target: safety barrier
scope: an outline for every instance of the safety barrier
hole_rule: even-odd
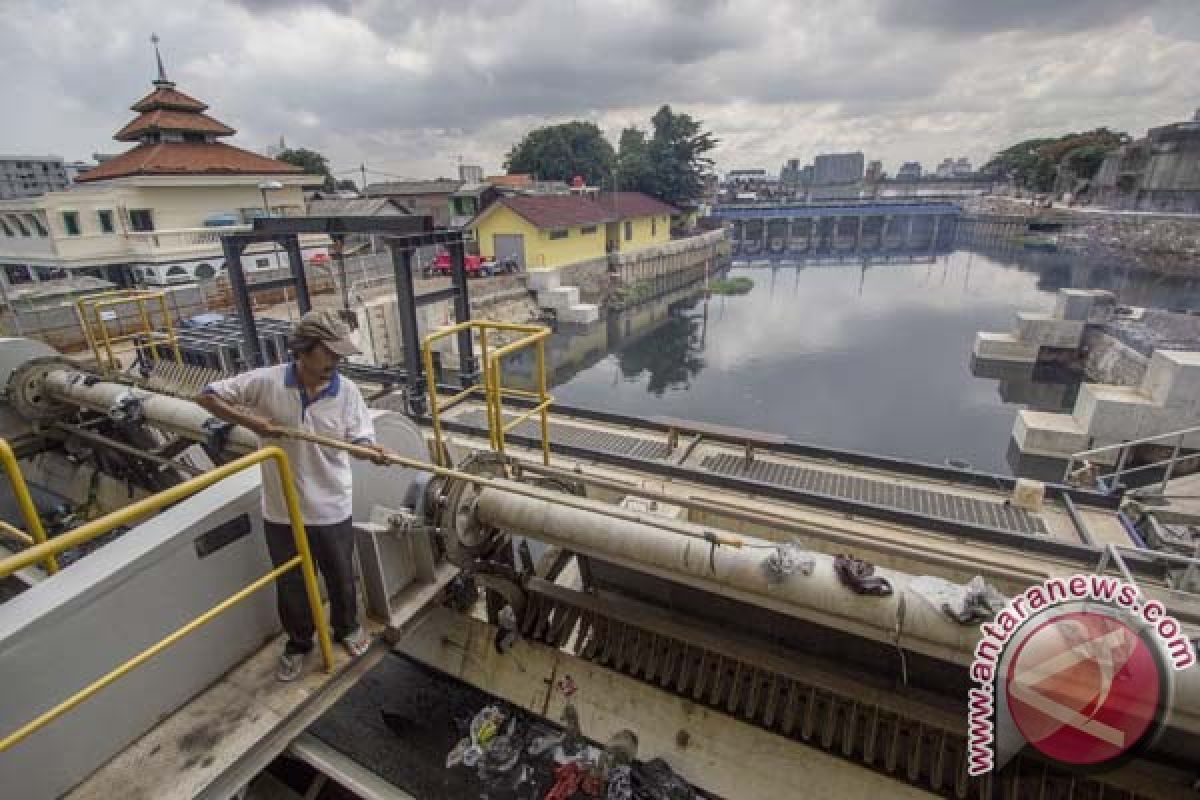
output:
[[[0,532],[27,545],[41,545],[47,541],[47,536],[14,453],[7,440],[0,438],[0,462],[9,481],[13,494],[26,525],[26,531],[18,530],[7,524],[0,522]],[[41,561],[47,572],[52,574],[58,571],[57,560],[53,552]],[[4,573],[1,577],[6,577],[9,573]]]
[[[169,505],[184,499],[236,473],[269,460],[274,460],[280,475],[297,553],[296,555],[202,614],[0,740],[0,752],[6,751],[33,733],[62,716],[100,691],[222,614],[292,569],[300,567],[326,671],[331,673],[333,666],[332,642],[322,608],[310,549],[301,515],[292,471],[285,452],[277,446],[268,446],[171,488],[140,500],[79,527],[0,561],[0,578],[90,541],[120,526],[136,521]]]
[[[156,363],[159,359],[159,344],[165,344],[170,348],[177,363],[183,363],[170,312],[166,303],[166,293],[162,291],[115,290],[81,297],[76,300],[76,308],[87,342],[91,349],[97,365],[104,370],[119,371],[121,366],[112,345],[125,341],[133,340],[148,353],[150,360]],[[108,325],[104,315],[106,309],[131,304],[136,304],[142,327],[129,333],[110,335]],[[155,329],[152,323],[152,313],[146,304],[156,300],[163,319],[163,331]],[[119,320],[119,316],[114,313],[114,319]]]
[[[472,395],[482,393],[486,404],[490,443],[493,450],[502,454],[505,446],[505,435],[518,425],[536,414],[540,415],[541,443],[544,464],[550,464],[548,410],[554,399],[546,391],[545,358],[544,344],[551,330],[543,326],[475,320],[443,328],[425,337],[422,344],[422,355],[429,388],[429,399],[436,446],[436,460],[443,465],[448,465],[444,447],[440,415]],[[440,401],[434,369],[432,345],[440,340],[464,330],[479,331],[481,356],[484,363],[484,384],[469,386],[444,401]],[[528,391],[503,387],[501,359],[530,346],[535,346],[537,391]],[[531,399],[537,403],[506,424],[503,417],[503,399],[507,396]],[[515,341],[494,349],[489,348],[488,331],[516,332],[526,334]]]

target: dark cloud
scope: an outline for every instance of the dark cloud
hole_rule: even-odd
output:
[[[1010,31],[1023,31],[1046,34],[1074,33],[1109,26],[1131,17],[1142,16],[1157,3],[1132,0],[884,0],[879,11],[879,19],[886,24],[910,28],[918,28],[949,32],[980,34]]]

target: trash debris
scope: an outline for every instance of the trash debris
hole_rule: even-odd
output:
[[[611,766],[628,766],[636,759],[638,748],[638,738],[633,732],[623,728],[612,735],[606,745],[605,754],[611,762]]]
[[[806,576],[811,574],[815,566],[815,558],[810,554],[793,543],[782,543],[773,548],[761,565],[769,583],[774,585],[782,583],[787,577],[797,572]]]
[[[614,767],[609,772],[605,800],[632,800],[633,796],[632,779],[632,767],[628,765]]]
[[[556,683],[558,689],[565,697],[569,698],[573,696],[578,689],[577,685],[570,675],[566,675]]]
[[[564,734],[560,732],[554,733],[536,737],[531,740],[527,748],[527,754],[534,756],[541,756],[554,749],[560,745],[564,739]]]
[[[637,797],[647,800],[695,800],[695,793],[687,782],[676,774],[666,762],[657,758],[639,766],[632,771],[634,788],[637,792]]]
[[[579,789],[584,776],[584,771],[578,762],[569,762],[558,767],[555,772],[555,782],[551,788],[545,796],[544,800],[569,800]]]
[[[494,641],[494,646],[498,654],[505,654],[515,643],[518,637],[516,614],[511,605],[506,605],[497,616],[497,630]]]
[[[885,578],[874,575],[874,565],[854,557],[840,554],[834,557],[834,570],[843,585],[860,595],[889,596],[893,593],[893,588],[889,581]]]
[[[966,585],[956,584],[936,576],[918,576],[909,583],[909,588],[935,607],[960,624],[969,625],[992,619],[1006,604],[1004,596],[987,582],[982,576],[975,576]]]

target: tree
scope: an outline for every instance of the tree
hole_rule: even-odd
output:
[[[649,154],[649,145],[644,132],[636,127],[629,127],[622,131],[619,142],[614,190],[637,191],[654,194],[656,188],[656,180]]]
[[[277,160],[294,165],[303,169],[306,174],[315,174],[324,176],[323,188],[327,190],[334,190],[335,183],[330,171],[327,159],[319,152],[305,148],[290,148],[282,151],[276,156]]]
[[[616,164],[616,157],[612,146],[604,137],[598,126],[591,122],[574,121],[540,128],[530,132],[509,151],[504,166],[509,173],[530,173],[543,180],[558,180],[570,182],[575,176],[581,176],[588,184],[597,185],[611,176]]]
[[[997,153],[982,169],[983,173],[1000,178],[1012,178],[1017,185],[1041,192],[1052,191],[1061,168],[1079,178],[1089,178],[1093,176],[1108,153],[1128,140],[1128,135],[1102,127],[1095,130],[1082,133],[1071,133],[1055,138],[1039,138],[1026,140]]]
[[[702,175],[714,162],[705,155],[717,146],[718,142],[710,132],[702,131],[700,123],[686,114],[673,113],[669,105],[663,105],[652,118],[654,132],[646,148],[654,184],[646,190],[665,202],[676,204],[693,200],[700,196],[703,188]]]

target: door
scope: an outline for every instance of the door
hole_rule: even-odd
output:
[[[517,263],[519,271],[523,272],[526,270],[525,253],[523,234],[493,234],[494,254],[498,265],[511,256]]]

